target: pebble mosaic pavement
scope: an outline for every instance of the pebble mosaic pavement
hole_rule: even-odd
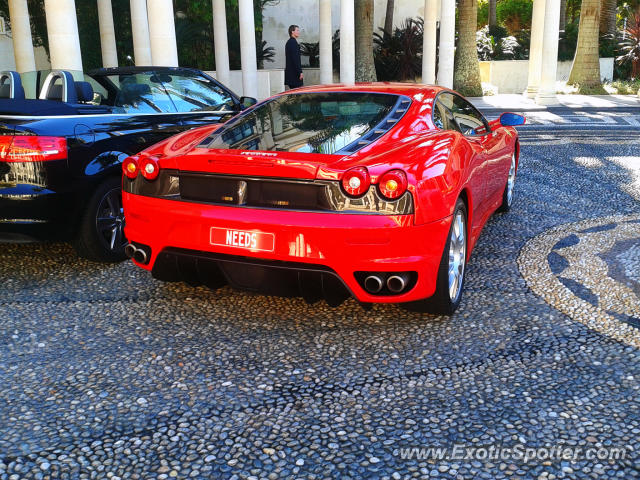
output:
[[[522,127],[522,155],[513,210],[490,219],[472,257],[461,309],[451,318],[413,314],[394,306],[377,306],[366,312],[352,299],[336,309],[292,299],[256,296],[225,289],[215,292],[179,284],[162,284],[128,263],[101,266],[77,259],[65,244],[0,245],[0,480],[101,478],[118,479],[216,478],[249,479],[303,478],[307,479],[344,478],[552,479],[556,478],[623,479],[640,478],[640,355],[638,335],[640,180],[640,130],[572,130],[534,125]],[[400,448],[458,445],[622,447],[628,453],[623,460],[531,461],[402,459]]]

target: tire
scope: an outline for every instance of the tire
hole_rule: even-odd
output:
[[[82,213],[77,233],[73,242],[74,247],[79,256],[93,261],[114,263],[125,260],[124,247],[127,241],[124,235],[124,217],[122,207],[121,178],[113,177],[99,184],[89,201],[86,210]]]
[[[511,158],[511,163],[508,178],[503,193],[503,197],[501,205],[497,209],[498,212],[508,212],[513,204],[515,184],[517,171],[517,164],[515,150]]]
[[[405,305],[408,310],[426,313],[449,315],[453,314],[460,304],[466,272],[466,258],[468,241],[467,214],[467,209],[463,199],[458,199],[455,207],[451,225],[443,251],[437,275],[436,290],[433,296],[427,299],[410,303]]]

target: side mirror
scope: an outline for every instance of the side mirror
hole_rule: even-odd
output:
[[[243,109],[249,108],[257,103],[257,101],[255,98],[251,97],[242,96],[240,99],[240,103]]]
[[[517,114],[509,112],[505,112],[499,117],[499,121],[502,126],[515,126],[522,125],[526,123],[526,118],[522,115]]]

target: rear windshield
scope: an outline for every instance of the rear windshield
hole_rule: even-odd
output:
[[[385,121],[394,112],[400,100],[398,95],[376,93],[330,92],[318,93],[290,94],[278,97],[227,123],[222,129],[218,130],[199,146],[216,149],[231,149],[333,154],[356,142],[374,128],[388,130],[397,120]]]

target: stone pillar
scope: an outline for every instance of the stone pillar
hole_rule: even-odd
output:
[[[543,105],[550,105],[558,103],[556,93],[557,61],[559,34],[560,0],[546,0],[545,5],[545,11],[542,55],[540,85],[538,93],[536,97],[536,103]]]
[[[148,17],[152,64],[155,66],[163,66],[178,67],[178,58],[175,31],[174,14],[172,0],[147,0],[147,11]]]
[[[340,81],[347,84],[355,82],[355,30],[354,7],[354,0],[341,0],[340,36]]]
[[[152,62],[150,42],[146,0],[130,0],[131,20],[134,54],[134,58],[136,66],[151,66]]]
[[[213,16],[214,40],[216,75],[217,80],[228,86],[230,82],[230,72],[228,46],[226,18],[225,0],[212,0]]]
[[[20,73],[35,71],[36,69],[33,45],[30,27],[30,20],[27,3],[27,0],[8,0],[9,11],[16,69]]]
[[[118,61],[112,10],[111,0],[97,0],[99,26],[101,42],[102,63],[104,67],[118,67]]]
[[[240,45],[241,53],[242,78],[243,88],[243,96],[248,96],[257,98],[258,94],[257,81],[257,60],[256,55],[255,32],[253,0],[239,0]]]
[[[51,64],[52,69],[57,70],[67,70],[72,72],[76,78],[79,74],[76,72],[82,72],[82,61],[78,31],[75,4],[74,0],[45,0],[45,9]]]
[[[435,84],[436,80],[436,49],[438,4],[438,0],[425,0],[424,8],[425,12],[423,46],[422,79],[422,83],[427,84]]]
[[[455,0],[442,0],[441,9],[440,34],[439,59],[438,78],[437,80],[439,85],[449,88],[453,88],[454,65],[455,43]]]
[[[320,84],[329,84],[333,82],[332,44],[331,0],[319,0],[319,52],[320,74]]]
[[[538,92],[540,84],[542,61],[542,56],[543,40],[545,17],[545,0],[534,0],[533,7],[530,46],[530,54],[528,72],[528,84],[524,94],[527,98],[535,98]]]

